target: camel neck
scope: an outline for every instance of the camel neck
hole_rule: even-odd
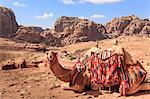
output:
[[[71,70],[70,69],[66,69],[61,66],[58,61],[57,56],[56,58],[55,56],[54,61],[51,65],[50,63],[51,66],[50,67],[55,76],[60,80],[65,82],[69,82],[71,78]],[[55,63],[54,64],[54,62],[55,62]]]

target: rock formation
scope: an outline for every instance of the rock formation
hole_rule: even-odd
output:
[[[11,34],[15,33],[18,27],[18,25],[16,21],[15,15],[11,9],[4,7],[0,6],[0,36],[5,37],[9,36]]]
[[[102,24],[98,24],[94,22],[87,19],[81,19],[77,17],[71,17],[63,16],[57,19],[52,29],[47,29],[43,30],[41,27],[37,27],[29,26],[28,27],[22,26],[18,26],[17,21],[16,23],[15,15],[11,9],[4,7],[0,7],[0,36],[3,37],[11,37],[15,40],[16,40],[34,43],[43,43],[52,46],[63,46],[68,45],[73,43],[91,41],[101,40],[107,38],[112,38],[124,35],[127,35],[150,36],[150,23],[149,19],[141,19],[138,17],[134,15],[130,16],[124,16],[119,18],[115,18],[104,26]]]
[[[141,35],[141,36],[150,34],[150,30],[149,32],[150,26],[150,21],[138,19],[134,19],[136,20],[132,20],[128,26],[124,29],[124,33],[127,35]]]
[[[46,45],[55,46],[61,46],[60,41],[57,37],[54,36],[53,31],[52,29],[46,29],[48,30],[44,30],[41,34],[43,38],[44,38],[46,39],[42,42],[45,43]]]
[[[38,43],[43,42],[44,38],[42,37],[40,33],[44,31],[43,30],[41,27],[35,27],[31,26],[31,27],[20,26],[17,31],[13,36],[14,39],[16,40],[20,40],[33,43]]]
[[[112,38],[117,37],[123,35],[139,35],[141,36],[150,35],[150,21],[147,19],[143,19],[143,20],[136,16],[132,15],[133,16],[127,16],[119,18],[116,18],[109,22],[104,26],[96,23],[87,19],[81,19],[77,17],[69,17],[63,16],[57,19],[57,20],[54,25],[54,28],[50,29],[47,29],[43,30],[42,28],[38,27],[28,27],[20,26],[16,33],[13,38],[33,43],[44,43],[51,46],[63,46],[68,45],[74,43],[80,42],[91,41],[101,40],[107,38]]]
[[[141,32],[139,33],[144,34],[150,35],[150,24],[145,26],[144,26],[141,31]]]
[[[150,26],[150,21],[147,19],[143,19],[143,20],[136,16],[132,15],[133,16],[127,16],[119,18],[116,18],[106,24],[107,35],[111,38],[113,37],[117,37],[121,35],[145,35],[150,34],[150,30],[149,32]]]
[[[80,19],[76,17],[69,17],[63,16],[61,17],[56,21],[54,27],[54,31],[57,32],[53,34],[58,38],[59,39],[60,39],[62,47],[64,45],[66,45],[78,42],[83,42],[93,40],[91,41],[100,40],[106,38],[105,35],[106,31],[104,26],[100,24],[98,24],[92,21],[90,21],[87,19]]]

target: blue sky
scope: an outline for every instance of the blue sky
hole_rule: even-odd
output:
[[[90,20],[92,20],[98,23],[104,24],[109,21],[113,18],[118,17],[131,15],[133,14],[138,16],[141,18],[150,18],[150,0],[0,0],[0,5],[10,8],[15,12],[16,18],[18,23],[23,25],[36,26],[40,26],[46,28],[51,28],[58,17],[63,16],[73,16],[83,18],[87,18]]]

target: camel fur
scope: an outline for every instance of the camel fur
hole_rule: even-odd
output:
[[[47,54],[47,58],[46,65],[49,65],[50,68],[54,74],[58,79],[62,81],[67,82],[69,83],[72,79],[71,76],[74,71],[70,69],[66,69],[62,67],[57,58],[57,53],[49,51]],[[74,84],[75,85],[71,85],[70,88],[76,92],[83,92],[85,90],[86,86],[91,86],[92,89],[95,90],[99,89],[100,86],[95,84],[95,85],[90,83],[89,76],[90,76],[88,72],[88,71],[84,70],[86,71],[79,73],[79,74],[76,78]],[[135,60],[125,49],[120,46],[116,45],[113,46],[113,47],[108,50],[112,50],[116,52],[115,53],[119,54],[124,56],[125,60],[125,64],[134,64],[138,62],[138,61]],[[127,95],[130,95],[135,93],[141,90],[150,90],[150,83],[142,83],[145,77],[144,77],[140,80],[142,81],[137,82],[134,87],[129,90],[128,89]],[[93,52],[97,52],[101,50],[100,49],[95,47],[90,49],[84,54],[86,55],[90,55],[89,53]],[[140,62],[139,65],[141,65]]]
[[[61,66],[58,61],[57,57],[57,53],[53,52],[52,53],[51,51],[47,53],[47,60],[45,65],[49,65],[50,68],[56,77],[60,80],[66,82],[70,82],[72,78],[71,77],[71,76],[73,72],[71,69],[66,69]],[[74,82],[75,84],[70,86],[70,88],[76,92],[83,92],[85,90],[85,86],[89,86],[89,83],[88,78],[87,80],[84,76],[83,78],[83,72],[79,74],[76,78],[75,82]]]

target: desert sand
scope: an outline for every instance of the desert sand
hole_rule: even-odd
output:
[[[86,99],[90,98],[101,99],[117,99],[115,98],[124,99],[149,99],[150,95],[150,92],[148,91],[139,92],[133,95],[125,97],[123,96],[118,98],[115,94],[117,93],[107,94],[101,95],[99,92],[89,91],[80,94],[74,92],[70,90],[63,90],[61,86],[65,82],[62,82],[55,77],[51,71],[50,68],[46,67],[41,63],[38,68],[21,68],[10,70],[0,70],[0,99],[22,99],[20,98],[29,99]],[[129,37],[122,37],[121,35],[121,37],[113,39],[107,39],[99,41],[99,47],[102,49],[106,49],[110,47],[114,44],[115,40],[118,40],[120,45],[126,49],[129,53],[142,63],[143,66],[147,69],[150,65],[150,38],[142,37],[137,37],[133,36]],[[18,59],[23,58],[29,62],[37,60],[41,60],[45,58],[45,53],[41,52],[39,52],[27,49],[24,49],[24,46],[30,45],[33,46],[35,45],[28,43],[21,43],[13,41],[8,39],[2,38],[0,38],[0,64],[1,64],[11,59]],[[69,57],[76,57],[76,58],[80,57],[90,48],[96,46],[96,42],[89,41],[91,42],[83,42],[70,45],[62,47],[54,47],[46,46],[51,50],[59,51],[58,52],[58,58],[60,63],[66,68],[71,68],[74,64],[76,60],[76,59],[73,60]],[[65,56],[63,52],[66,51],[69,55]]]

